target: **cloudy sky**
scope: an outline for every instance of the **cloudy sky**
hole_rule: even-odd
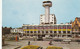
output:
[[[2,0],[2,26],[13,27],[13,28],[18,27],[20,27],[24,24],[39,24],[40,19],[40,15],[45,13],[45,9],[42,5],[42,2],[45,0]],[[51,14],[55,14],[55,15],[57,19],[57,24],[63,23],[70,22],[70,20],[74,20],[76,16],[77,17],[80,17],[80,0],[51,0],[52,2],[53,3],[51,9],[50,7],[50,12]]]

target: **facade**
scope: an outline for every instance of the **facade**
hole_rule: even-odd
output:
[[[23,29],[21,28],[22,29],[18,28],[15,28],[10,30],[11,32],[12,33],[17,33],[15,34],[20,33],[18,34],[24,33]]]
[[[56,24],[56,18],[55,14],[50,14],[50,20],[49,18],[50,23],[48,24]],[[46,22],[45,17],[47,16],[43,15],[40,15],[40,24],[45,24]]]
[[[40,36],[45,37],[47,35],[53,37],[71,37],[72,35],[71,26],[73,25],[69,24],[56,24],[54,25],[24,25],[22,26],[23,30],[26,34],[28,36]]]
[[[80,35],[80,18],[76,17],[74,21],[73,23],[72,21],[72,27],[73,37],[79,37]]]
[[[8,34],[12,33],[9,31],[13,28],[9,27],[2,27],[2,35]]]

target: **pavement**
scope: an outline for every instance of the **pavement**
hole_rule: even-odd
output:
[[[37,45],[43,47],[43,49],[45,49],[49,46],[54,46],[63,47],[63,49],[80,49],[80,44],[77,43],[79,42],[72,42],[69,44],[64,43],[66,42],[57,42],[53,41],[52,44],[54,45],[49,45],[49,41],[30,41],[30,44],[33,45]],[[7,45],[3,46],[2,45],[2,49],[13,49],[18,47],[18,49],[20,49],[20,48],[28,45],[28,40],[22,40],[18,41],[5,41],[5,44]]]

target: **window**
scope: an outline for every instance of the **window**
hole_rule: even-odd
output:
[[[56,31],[53,32],[56,33]]]
[[[45,32],[48,33],[48,31]]]
[[[52,31],[49,32],[52,33]]]
[[[33,33],[33,31],[30,32]]]
[[[50,23],[53,24],[53,22]]]
[[[41,32],[44,33],[44,31]]]
[[[41,19],[42,19],[42,18],[41,17]]]
[[[52,15],[53,17],[53,14]]]
[[[33,32],[36,33],[36,31]]]
[[[63,33],[66,33],[66,31],[63,31]]]
[[[77,31],[77,29],[74,30]]]
[[[58,32],[61,33],[61,31]]]
[[[29,31],[26,32],[29,33]]]
[[[70,31],[66,31],[69,33],[70,33]]]
[[[37,32],[40,33],[40,31]]]

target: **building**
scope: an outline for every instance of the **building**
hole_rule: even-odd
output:
[[[49,24],[56,24],[56,18],[55,14],[50,14],[50,20],[49,18],[50,22]],[[45,20],[46,22],[45,17],[47,16],[43,15],[40,15],[40,24],[46,24],[46,23]]]
[[[12,33],[9,31],[13,28],[9,27],[2,27],[2,35],[8,34]]]
[[[50,7],[52,6],[52,2],[50,1],[44,1],[43,3],[43,7],[45,7],[45,14],[42,14],[40,17],[40,24],[38,25],[29,25],[23,24],[22,29],[21,29],[23,34],[26,34],[26,36],[38,36],[36,37],[40,36],[44,37],[48,36],[53,37],[72,37],[72,24],[68,23],[70,24],[66,23],[68,24],[56,24],[56,19],[55,14],[50,14]],[[14,29],[10,32],[17,33],[18,33],[18,30],[20,29]],[[21,33],[20,30],[19,33]]]
[[[40,36],[44,37],[48,35],[48,36],[55,37],[71,37],[72,35],[71,26],[73,25],[69,24],[56,24],[52,25],[24,25],[22,26],[23,30],[26,34],[28,36]]]
[[[24,32],[22,28],[15,28],[10,30],[12,34],[24,34]]]
[[[56,24],[56,19],[55,14],[50,14],[50,7],[52,7],[52,2],[50,1],[43,1],[43,6],[45,9],[45,14],[41,15],[40,16],[40,24]]]
[[[73,37],[79,37],[80,35],[80,18],[78,17],[76,17],[74,21],[73,23],[72,21],[72,29]]]

